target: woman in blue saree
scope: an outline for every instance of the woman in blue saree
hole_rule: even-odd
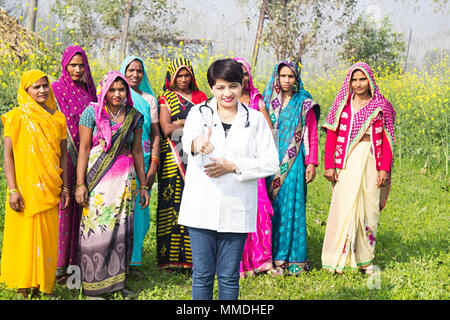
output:
[[[127,79],[130,84],[132,99],[134,103],[134,107],[144,116],[144,120],[142,138],[142,145],[144,156],[146,178],[150,193],[156,174],[159,162],[160,140],[159,125],[157,105],[157,101],[149,82],[144,62],[141,58],[134,56],[129,56],[123,62],[121,66],[120,71]],[[142,266],[143,243],[150,226],[150,214],[149,207],[142,209],[140,205],[136,205],[134,214],[134,235],[132,256],[130,266]],[[140,201],[139,197],[136,197],[136,204]]]
[[[278,149],[279,153],[280,167],[275,175],[267,178],[268,194],[271,200],[274,211],[272,230],[273,252],[274,265],[278,270],[290,275],[297,275],[303,271],[309,271],[306,241],[306,216],[305,218],[307,184],[314,180],[315,174],[315,168],[318,164],[317,157],[318,146],[317,129],[317,124],[320,114],[320,106],[312,100],[312,96],[303,88],[298,66],[290,61],[284,60],[275,66],[272,76],[267,85],[263,94],[269,116],[279,139]]]

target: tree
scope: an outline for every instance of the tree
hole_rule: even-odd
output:
[[[427,1],[427,4],[432,7],[433,7],[435,11],[445,11],[448,15],[450,7],[448,5],[449,0],[430,0],[432,1]],[[424,1],[414,0],[394,0],[396,1],[400,1],[404,3],[405,3],[405,5],[414,7],[415,10],[419,10],[421,5],[424,5]]]
[[[252,56],[252,61],[251,63],[252,69],[256,64],[259,50],[260,46],[261,38],[264,24],[266,12],[267,2],[266,0],[263,0],[260,9],[259,19],[258,22],[257,33],[256,37]]]
[[[320,43],[332,43],[337,35],[334,31],[338,28],[345,28],[353,14],[356,0],[263,0],[266,4],[266,12],[269,18],[267,25],[263,34],[262,41],[268,44],[275,52],[276,59],[285,58],[299,59],[312,47]]]
[[[135,50],[152,47],[157,43],[164,43],[179,36],[180,32],[173,28],[176,17],[182,8],[177,7],[173,1],[159,0],[87,0],[83,1],[71,0],[56,0],[51,10],[57,14],[60,19],[66,22],[66,35],[72,34],[72,38],[76,39],[82,45],[89,49],[100,48],[109,57],[112,49],[116,52],[115,46],[121,46],[120,54],[116,58],[120,59],[125,54],[127,42],[129,48]],[[126,22],[128,18],[128,28]]]
[[[120,60],[122,60],[125,58],[126,46],[128,37],[129,29],[129,24],[131,15],[131,11],[133,6],[133,0],[128,0],[128,3],[125,12],[124,24],[122,33],[121,42]]]
[[[380,21],[376,21],[368,16],[359,16],[355,22],[350,25],[346,32],[339,37],[344,43],[343,51],[338,54],[343,60],[352,62],[363,61],[373,66],[399,66],[404,56],[406,48],[406,44],[403,40],[404,35],[393,31],[391,23],[387,16]]]
[[[27,19],[26,20],[26,29],[27,29],[34,32],[36,31],[36,23],[38,4],[38,0],[30,0],[29,2]]]

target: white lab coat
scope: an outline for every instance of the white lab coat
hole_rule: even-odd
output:
[[[257,200],[257,179],[275,174],[279,166],[278,154],[272,134],[264,116],[258,111],[248,108],[249,116],[249,127],[245,128],[247,113],[243,105],[239,102],[237,114],[226,138],[223,127],[217,112],[217,101],[213,99],[207,104],[214,110],[211,118],[211,111],[203,106],[202,110],[204,117],[200,112],[200,104],[193,107],[187,117],[183,131],[182,144],[184,153],[188,155],[188,163],[180,209],[178,223],[185,226],[224,232],[241,233],[256,232]],[[241,174],[230,173],[217,178],[208,177],[204,171],[204,165],[210,162],[210,157],[222,157],[235,163]],[[205,117],[210,124],[213,118],[212,134],[210,140],[215,148],[210,155],[192,155],[191,146],[193,139],[206,133]]]

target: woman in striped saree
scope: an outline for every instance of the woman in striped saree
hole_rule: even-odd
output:
[[[184,186],[184,179],[187,163],[187,156],[183,156],[183,151],[181,147],[182,130],[188,113],[193,106],[206,100],[206,95],[198,89],[193,68],[187,59],[180,57],[169,64],[164,87],[164,92],[159,100],[160,112],[160,123],[163,134],[161,137],[160,164],[158,171],[158,197],[157,220],[157,262],[158,266],[169,271],[173,269],[192,269],[192,257],[189,236],[187,229],[177,223],[182,194]]]

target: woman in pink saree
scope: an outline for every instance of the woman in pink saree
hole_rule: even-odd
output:
[[[146,178],[144,160],[141,141],[143,120],[142,116],[133,105],[130,88],[127,79],[118,71],[110,71],[100,81],[99,88],[98,103],[91,103],[85,110],[80,119],[80,145],[77,169],[76,202],[83,207],[80,227],[79,250],[79,262],[81,269],[81,282],[83,293],[93,299],[101,299],[103,294],[120,291],[124,297],[132,294],[125,286],[129,271],[133,244],[133,222],[135,203],[135,197],[139,195],[141,210],[148,206],[149,199],[148,188],[145,184]],[[139,183],[138,189],[136,179]]]
[[[243,255],[240,267],[240,276],[243,278],[265,272],[274,275],[282,275],[273,267],[272,254],[272,223],[273,209],[267,194],[265,179],[258,179],[258,202],[257,225],[257,232],[249,234],[244,247]],[[262,96],[254,85],[250,70],[250,66],[244,58],[238,57],[233,58],[243,66],[244,75],[242,95],[240,101],[253,109],[261,111],[266,119],[271,129],[273,129],[273,127],[266,109],[264,101]]]

